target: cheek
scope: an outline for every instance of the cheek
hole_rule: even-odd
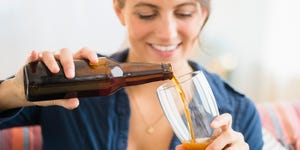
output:
[[[140,40],[146,39],[147,36],[150,35],[151,31],[151,29],[148,24],[142,23],[140,22],[135,20],[131,20],[127,27],[128,34],[131,39]]]
[[[183,41],[185,41],[185,43],[189,43],[192,44],[196,41],[197,41],[200,29],[201,28],[197,25],[192,23],[188,24],[185,23],[184,25],[180,27],[181,29],[180,35]]]
[[[199,38],[199,34],[201,30],[202,26],[202,22],[198,20],[198,21],[196,20],[194,20],[188,23],[184,23],[184,26],[183,24],[182,29],[184,33],[189,40],[192,40],[192,42],[197,40]]]

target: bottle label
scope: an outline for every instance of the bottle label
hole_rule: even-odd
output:
[[[115,67],[111,69],[111,73],[113,77],[122,77],[123,75],[123,71],[119,66],[115,66]]]

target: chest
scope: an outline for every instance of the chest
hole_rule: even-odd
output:
[[[141,120],[137,117],[133,115],[130,120],[128,139],[128,143],[127,150],[141,150],[139,149],[148,150],[158,149],[161,150],[168,150],[170,147],[171,141],[173,137],[173,132],[170,126],[165,117],[162,117],[162,119],[158,118],[153,124],[149,124]]]
[[[40,117],[42,117],[41,122],[43,138],[43,149],[71,149],[75,150],[86,149],[101,149],[122,150],[127,149],[130,141],[129,133],[131,128],[137,127],[134,133],[139,133],[140,127],[136,126],[130,126],[130,108],[128,100],[125,95],[119,95],[123,98],[117,100],[109,97],[104,100],[102,99],[93,100],[89,99],[84,102],[82,100],[79,108],[71,111],[58,107],[50,107],[43,110]],[[155,146],[151,136],[147,136],[146,138],[134,138],[140,140],[138,143],[143,143],[146,145],[151,145]],[[165,143],[169,148],[170,142],[166,143],[163,139],[157,139],[155,142]],[[158,133],[164,133],[158,130]],[[156,133],[155,137],[159,136]],[[142,135],[136,135],[139,137]]]

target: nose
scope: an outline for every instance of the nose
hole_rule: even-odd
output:
[[[178,34],[177,25],[176,19],[171,16],[172,15],[168,16],[167,15],[163,17],[161,17],[160,21],[157,22],[156,35],[156,37],[160,39],[163,42],[167,42],[171,41],[176,38]]]

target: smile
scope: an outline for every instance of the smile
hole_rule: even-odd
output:
[[[167,46],[157,45],[152,44],[151,46],[157,50],[165,52],[166,51],[170,51],[174,50],[179,46],[177,45],[171,45]]]

